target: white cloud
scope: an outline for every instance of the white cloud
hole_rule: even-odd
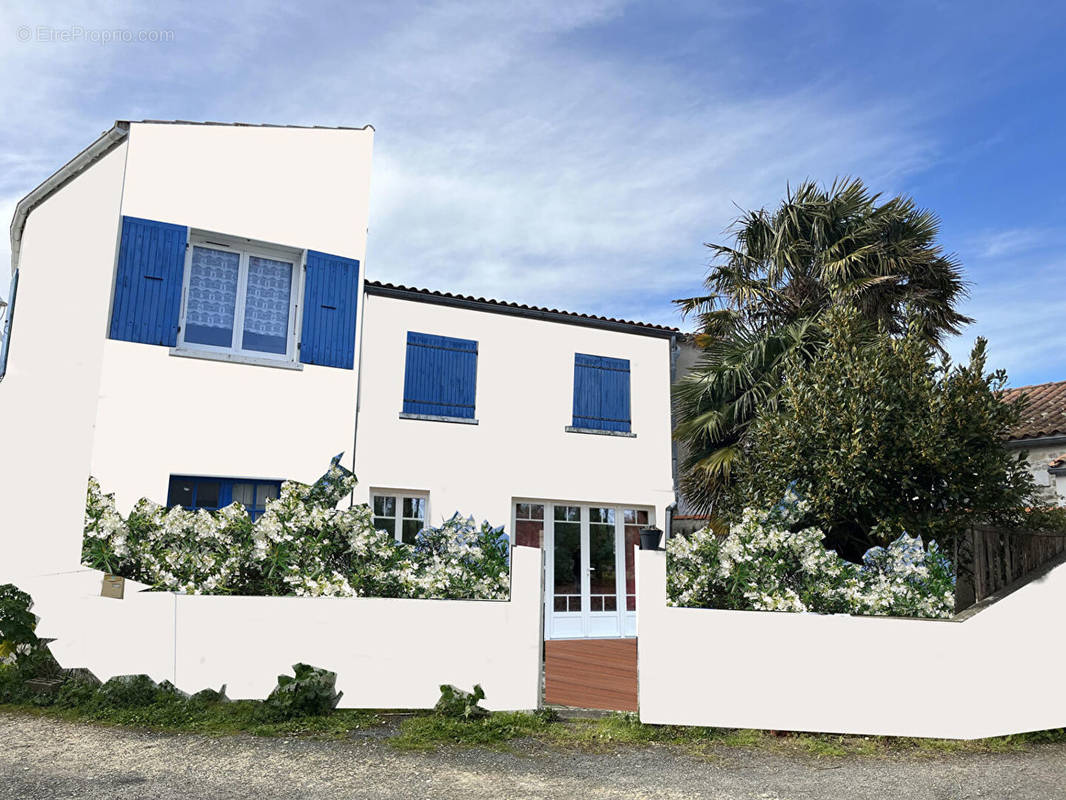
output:
[[[697,62],[685,69],[635,45],[582,47],[581,36],[610,30],[626,13],[627,3],[610,1],[501,3],[486,1],[461,3],[370,4],[313,12],[292,4],[202,8],[196,13],[138,5],[104,7],[89,3],[32,13],[53,25],[98,19],[101,26],[176,28],[175,46],[89,48],[50,44],[0,50],[6,88],[0,88],[0,101],[15,111],[0,138],[0,165],[10,166],[0,183],[0,197],[18,198],[118,117],[146,117],[375,125],[377,131],[367,272],[379,279],[612,315],[677,323],[668,299],[697,291],[707,258],[702,242],[718,238],[740,207],[762,206],[779,200],[786,182],[856,173],[889,191],[932,158],[937,145],[923,130],[923,116],[907,102],[886,98],[857,105],[829,85],[814,83],[805,91],[746,94],[718,64],[743,62],[744,51],[728,38],[729,5],[716,10],[721,28],[713,57],[679,41]],[[21,21],[10,11],[0,20],[0,37]]]
[[[984,231],[964,244],[960,254],[972,273],[977,271],[982,277],[971,289],[972,296],[961,310],[976,320],[974,324],[947,346],[955,359],[966,358],[976,336],[984,336],[989,342],[989,367],[1006,369],[1013,386],[1066,378],[1066,349],[1063,345],[1062,322],[1066,317],[1066,259],[1063,248],[1066,230],[1013,228],[1000,231]]]
[[[1000,231],[986,231],[974,237],[967,243],[975,258],[993,260],[1010,256],[1014,257],[1042,247],[1046,247],[1050,239],[1055,238],[1062,239],[1066,237],[1056,231],[1043,228],[1014,228]]]

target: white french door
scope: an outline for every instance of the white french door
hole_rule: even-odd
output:
[[[631,549],[639,540],[639,529],[650,524],[651,510],[620,506],[565,503],[516,503],[516,543],[533,544],[542,537],[545,554],[545,636],[550,639],[634,636],[636,631],[635,574]]]

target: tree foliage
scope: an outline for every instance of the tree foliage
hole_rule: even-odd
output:
[[[900,196],[883,201],[858,179],[836,181],[827,189],[808,181],[789,191],[778,209],[745,212],[732,226],[733,245],[707,244],[714,254],[704,295],[677,301],[683,312],[697,315],[700,331],[696,339],[703,352],[697,366],[675,387],[676,435],[685,445],[682,481],[685,494],[695,507],[709,508],[728,485],[731,474],[743,455],[746,429],[762,410],[774,408],[780,387],[782,359],[787,355],[811,360],[823,342],[820,320],[832,308],[847,307],[891,334],[901,334],[910,322],[925,340],[936,346],[945,334],[956,333],[970,320],[955,310],[955,303],[966,293],[958,262],[938,246],[939,220],[932,212],[918,208],[912,199]]]
[[[968,362],[952,365],[947,356],[938,356],[919,320],[900,336],[889,336],[883,326],[874,328],[855,311],[835,312],[825,319],[826,337],[819,356],[812,361],[791,357],[783,363],[781,391],[775,408],[760,415],[750,427],[746,441],[745,468],[738,473],[731,489],[729,505],[736,511],[746,506],[767,507],[791,492],[804,499],[806,511],[802,524],[826,531],[826,545],[856,562],[869,547],[886,545],[904,532],[947,545],[974,522],[1015,525],[1032,497],[1033,481],[1022,459],[1001,446],[1005,435],[1020,417],[1021,405],[1001,398],[1007,375],[1001,370],[986,374],[985,340],[978,339]]]

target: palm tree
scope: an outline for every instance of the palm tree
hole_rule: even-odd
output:
[[[827,189],[809,181],[789,190],[777,211],[760,210],[745,212],[731,227],[734,245],[707,244],[713,254],[704,295],[675,301],[684,315],[696,314],[699,331],[693,338],[702,351],[696,366],[674,386],[675,436],[683,445],[682,490],[692,507],[708,510],[729,486],[731,472],[743,465],[744,433],[754,417],[775,402],[784,357],[810,359],[817,354],[821,341],[820,319],[828,309],[845,304],[858,309],[863,318],[892,334],[902,333],[913,320],[927,339],[939,348],[943,335],[957,333],[972,320],[956,311],[955,304],[967,294],[959,262],[936,243],[940,221],[934,213],[919,208],[911,198],[899,196],[883,202],[858,179],[838,179]]]

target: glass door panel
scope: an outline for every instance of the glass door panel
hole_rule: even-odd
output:
[[[625,607],[627,612],[636,612],[636,579],[634,557],[634,547],[639,546],[640,540],[639,531],[643,528],[648,527],[649,515],[647,510],[639,509],[625,509],[623,513],[624,521],[625,589],[626,603]]]
[[[577,506],[554,506],[553,608],[555,612],[582,612],[581,547],[581,508]]]
[[[590,603],[589,608],[591,612],[617,612],[617,582],[615,512],[613,508],[591,507],[589,511],[589,586]]]

